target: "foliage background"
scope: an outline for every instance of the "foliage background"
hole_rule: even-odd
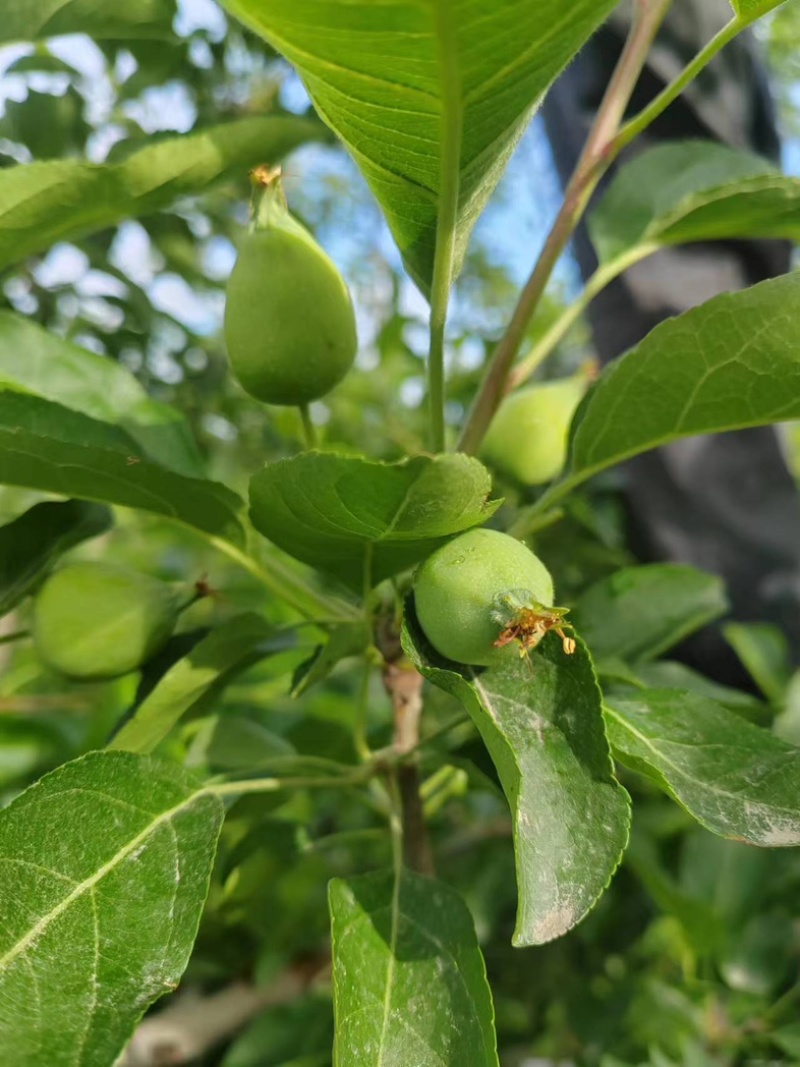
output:
[[[635,834],[624,868],[593,914],[572,935],[547,947],[521,952],[509,948],[515,902],[507,810],[471,728],[462,727],[449,776],[429,798],[442,878],[465,888],[487,959],[505,1065],[552,1060],[700,1065],[799,1061],[800,859],[795,850],[769,854],[714,838],[639,780],[624,781],[637,798]],[[295,412],[263,409],[243,394],[227,373],[220,331],[225,284],[248,211],[246,178],[164,211],[55,248],[0,276],[0,302],[132,370],[152,395],[186,412],[214,476],[242,488],[251,472],[300,444]],[[195,129],[239,115],[308,111],[305,92],[287,66],[207,0],[181,0],[174,11],[164,4],[174,30],[156,39],[101,43],[75,36],[0,50],[0,165],[50,158],[122,159],[148,138]],[[309,145],[293,154],[285,168],[290,203],[339,263],[355,293],[362,343],[356,371],[312,414],[329,441],[387,459],[421,448],[427,308],[402,269],[379,212],[349,158],[331,146]],[[325,795],[273,805],[258,801],[271,833],[245,843],[235,817],[226,822],[220,861],[187,982],[211,989],[243,974],[267,980],[300,955],[319,953],[327,937],[326,882],[332,875],[387,859],[388,844],[359,804],[332,806]],[[499,332],[557,206],[558,186],[541,125],[537,120],[524,138],[474,238],[457,290],[448,341],[452,421],[457,422],[491,341]],[[8,798],[45,770],[104,741],[111,725],[136,697],[130,678],[91,690],[45,676],[29,650],[0,648],[0,787]],[[335,675],[332,686],[295,700],[288,693],[287,679],[310,643],[249,672],[227,691],[217,716],[196,715],[175,743],[190,760],[235,761],[242,749],[287,738],[302,752],[348,759],[354,693],[349,675]],[[113,557],[173,579],[209,574],[220,595],[184,617],[184,636],[241,607],[257,606],[278,623],[282,610],[196,540],[153,519],[125,513],[112,533],[77,554]],[[232,1067],[328,1064],[331,1033],[330,992],[323,986],[261,1017],[232,1046],[208,1059]],[[631,559],[612,483],[538,546],[565,597]],[[791,3],[761,29],[780,100],[788,171],[800,174],[800,7]],[[800,685],[781,676],[771,704],[735,697],[739,711],[762,721],[779,712],[799,739]],[[578,327],[547,371],[555,375],[580,364],[586,355],[587,335]],[[388,730],[389,705],[377,685],[370,703],[376,741]],[[20,490],[1,491],[0,517],[12,517],[37,498]],[[577,272],[568,259],[558,272],[552,306],[576,291]],[[453,705],[438,691],[431,695],[430,729],[453,715]],[[468,778],[481,787],[464,792]]]

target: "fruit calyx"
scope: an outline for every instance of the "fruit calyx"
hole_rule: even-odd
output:
[[[251,228],[260,232],[276,225],[283,226],[288,221],[291,227],[296,227],[297,223],[290,214],[282,183],[282,169],[280,165],[273,166],[261,165],[250,171],[250,177],[254,187],[251,205]]]
[[[575,639],[564,632],[574,628],[564,621],[569,609],[557,607],[547,607],[533,598],[528,590],[512,590],[495,597],[492,619],[501,629],[498,637],[493,643],[494,647],[501,648],[515,641],[519,644],[520,657],[524,657],[537,646],[546,634],[552,630],[561,640],[564,653],[570,655],[575,652],[576,644]]]

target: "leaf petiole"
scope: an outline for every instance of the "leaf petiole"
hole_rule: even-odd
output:
[[[428,370],[429,433],[431,451],[435,454],[445,449],[445,423],[444,356],[446,320],[455,259],[455,247],[459,197],[463,111],[457,61],[457,46],[449,3],[438,3],[434,5],[439,61],[441,69],[443,94],[440,159],[442,179],[437,218],[436,241],[431,292],[430,339]]]

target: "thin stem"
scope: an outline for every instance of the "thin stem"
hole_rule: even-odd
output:
[[[449,765],[445,765],[423,782],[420,790],[425,818],[432,819],[453,797],[463,796],[467,782],[466,770]]]
[[[28,630],[21,630],[5,634],[0,636],[0,645],[9,644],[30,637],[32,633]]]
[[[415,752],[432,745],[449,732],[467,723],[472,722],[468,714],[459,715],[447,722],[417,742],[413,752]]]
[[[454,264],[460,176],[460,162],[462,127],[462,104],[457,62],[458,51],[454,39],[452,14],[449,3],[441,1],[434,5],[436,23],[436,33],[443,91],[442,108],[440,167],[441,178],[431,296],[430,339],[428,370],[429,436],[431,450],[436,454],[445,448],[445,384],[444,363],[445,329]]]
[[[554,508],[543,513],[538,511],[534,513],[532,509],[522,512],[520,516],[508,531],[510,535],[520,539],[525,539],[561,521],[564,517],[565,513],[562,508]]]
[[[601,467],[584,470],[551,485],[539,499],[519,515],[509,531],[514,536],[521,539],[529,535],[531,531],[541,528],[540,524],[545,516],[553,512],[554,506],[566,496],[575,488],[599,470]]]
[[[299,413],[300,415],[305,443],[308,450],[316,449],[318,446],[318,437],[316,428],[311,418],[309,404],[303,404],[298,406]]]
[[[658,245],[653,243],[638,245],[598,268],[587,282],[583,290],[576,300],[566,308],[549,330],[534,346],[530,353],[514,367],[509,376],[506,391],[510,392],[525,382],[549,356],[568,333],[570,329],[586,310],[593,299],[614,280],[632,266],[658,250]]]
[[[367,739],[367,725],[370,685],[372,674],[372,664],[366,656],[364,666],[356,709],[356,716],[353,728],[354,745],[359,758],[365,762],[371,760],[373,755]]]
[[[296,575],[279,560],[271,558],[268,570],[247,553],[221,537],[205,535],[211,544],[246,570],[268,590],[304,616],[322,621],[329,619],[333,621],[351,620],[359,616],[357,609],[345,603],[323,595]]]
[[[386,836],[386,829],[382,827],[360,829],[334,832],[308,841],[303,845],[301,850],[305,853],[322,852],[330,848],[338,848],[345,844],[367,842],[385,842]]]
[[[683,91],[703,70],[716,55],[744,29],[749,25],[751,21],[737,16],[724,26],[671,83],[646,107],[619,130],[611,145],[611,151],[614,157],[641,133],[673,103]]]
[[[292,789],[319,788],[346,788],[365,783],[368,777],[367,771],[360,769],[355,773],[337,778],[332,776],[284,778],[265,778],[226,782],[208,783],[203,787],[202,792],[222,796],[235,796],[241,794],[264,793]],[[369,775],[373,769],[369,767]]]
[[[764,1018],[772,1023],[778,1020],[785,1012],[789,1008],[793,1007],[794,1003],[800,998],[800,981],[792,986],[777,999],[764,1013]]]
[[[618,131],[631,96],[644,66],[657,31],[672,0],[639,0],[628,38],[572,177],[565,191],[563,203],[532,273],[522,292],[505,334],[495,349],[465,425],[458,449],[471,454],[477,451],[504,394],[513,362],[524,339],[529,323],[541,300],[554,269],[584,213],[593,192],[612,160],[608,148]]]

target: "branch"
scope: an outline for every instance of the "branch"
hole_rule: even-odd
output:
[[[539,304],[555,267],[585,211],[594,190],[613,160],[610,148],[619,130],[628,104],[648,56],[657,31],[669,8],[671,0],[638,0],[630,33],[571,179],[565,191],[563,202],[537,263],[520,297],[506,332],[494,351],[464,428],[458,449],[471,455],[477,451],[506,390],[509,375],[531,319]]]
[[[180,995],[163,1010],[140,1023],[126,1048],[116,1062],[115,1067],[178,1067],[195,1061],[229,1037],[265,1009],[290,1002],[303,994],[314,979],[323,972],[328,963],[316,961],[313,969],[299,964],[290,968],[270,985],[260,988],[240,982],[207,996],[190,991]]]
[[[417,762],[411,755],[419,744],[419,730],[422,707],[422,694],[423,678],[406,660],[386,663],[383,674],[384,686],[392,701],[395,727],[393,747],[395,755],[410,757],[397,765],[396,772],[402,817],[404,861],[409,868],[423,874],[434,875],[433,857],[428,837],[420,791],[420,778]]]

